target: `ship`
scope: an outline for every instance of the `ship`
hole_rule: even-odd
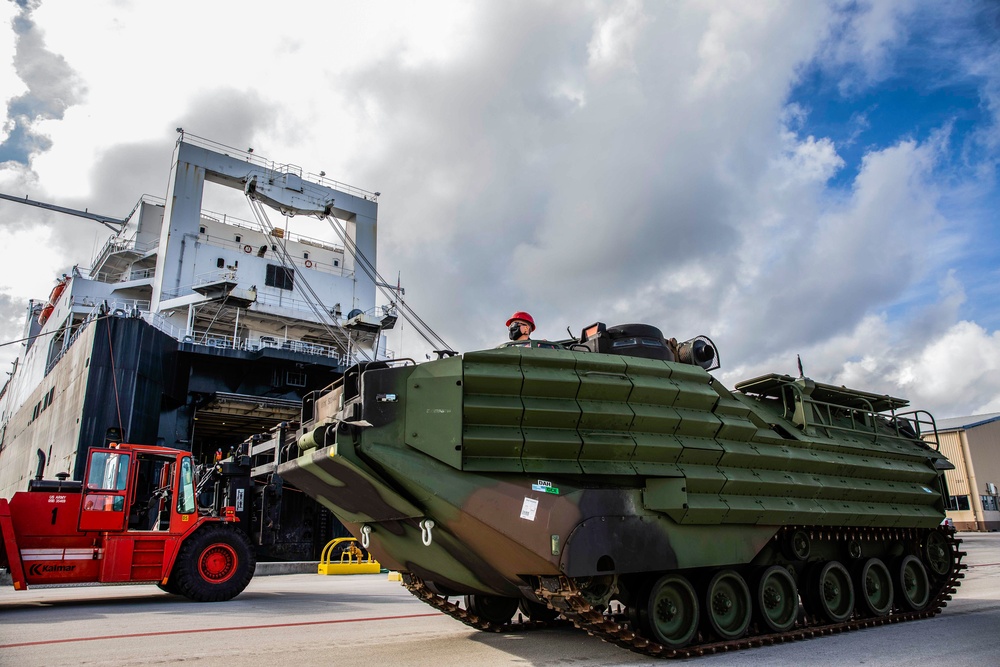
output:
[[[397,322],[395,302],[375,305],[378,288],[393,296],[375,273],[378,194],[307,172],[295,164],[280,163],[179,130],[164,198],[142,195],[126,217],[118,219],[7,195],[1,198],[95,220],[113,229],[86,269],[78,265],[60,277],[48,297],[27,303],[21,349],[0,392],[0,496],[9,498],[38,474],[82,480],[88,449],[116,442],[155,444],[191,451],[198,462],[209,467],[231,457],[235,447],[255,434],[296,428],[305,396],[333,383],[356,361],[387,358],[386,333]],[[242,460],[253,468],[254,484],[238,508],[263,557],[286,560],[314,559],[327,539],[345,533],[329,512],[302,494],[286,493],[288,487],[274,472],[282,453],[256,451]],[[203,208],[206,188],[233,188],[245,194],[246,208],[219,213]]]

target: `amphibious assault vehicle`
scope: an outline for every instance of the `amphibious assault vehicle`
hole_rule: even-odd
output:
[[[401,572],[404,585],[418,598],[476,628],[493,631],[568,621],[609,642],[653,656],[684,657],[930,616],[939,611],[955,591],[964,567],[954,530],[941,525],[948,496],[943,471],[953,467],[938,450],[934,418],[922,411],[902,412],[905,400],[773,373],[725,389],[709,372],[718,367],[718,352],[704,336],[679,344],[648,324],[609,327],[597,322],[575,339],[560,342],[524,341],[420,364],[375,362],[351,368],[341,380],[305,402],[300,456],[279,467],[279,474],[329,508],[383,565]]]

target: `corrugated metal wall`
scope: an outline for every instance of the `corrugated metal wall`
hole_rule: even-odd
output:
[[[941,450],[955,466],[955,470],[945,472],[951,496],[968,496],[971,507],[967,510],[949,510],[948,514],[953,520],[959,530],[1000,530],[1000,511],[984,510],[981,516],[977,516],[976,509],[981,506],[979,496],[985,495],[987,482],[1000,486],[1000,420],[972,428],[964,432],[968,445],[968,452],[963,451],[962,430],[939,434]],[[970,480],[974,476],[976,488],[971,488]],[[968,459],[971,459],[972,470],[969,470]]]
[[[990,482],[1000,487],[1000,421],[997,421],[970,429],[967,433],[967,437],[972,455],[977,481],[980,488],[976,491],[980,494],[985,493],[986,483]]]

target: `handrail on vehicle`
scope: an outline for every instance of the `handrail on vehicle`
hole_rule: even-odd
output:
[[[828,437],[830,429],[873,437],[873,444],[877,444],[880,437],[892,437],[908,440],[921,440],[936,451],[940,451],[940,442],[934,417],[926,410],[914,410],[898,414],[892,407],[888,415],[876,411],[872,403],[865,396],[853,396],[854,400],[863,403],[862,408],[818,400],[806,395],[798,385],[788,383],[781,387],[784,418],[797,424],[805,431],[811,426],[825,430]],[[850,426],[836,424],[834,410],[838,411],[851,421]],[[891,436],[879,432],[879,421],[895,432]],[[807,406],[813,407],[818,418],[814,423],[810,423]],[[802,407],[797,419],[796,403]],[[858,428],[859,423],[865,428]]]

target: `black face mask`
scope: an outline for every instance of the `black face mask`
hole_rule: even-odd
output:
[[[520,324],[516,323],[512,323],[508,328],[509,334],[509,339],[513,341],[517,339],[520,335]]]

